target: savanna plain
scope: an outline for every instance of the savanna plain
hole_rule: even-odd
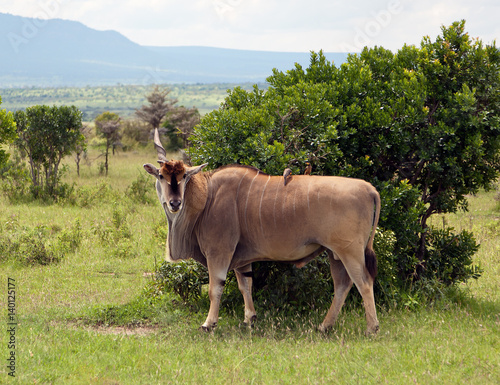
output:
[[[433,302],[413,301],[396,308],[378,307],[380,330],[377,336],[365,337],[364,309],[357,303],[347,303],[334,330],[326,334],[316,331],[327,309],[312,309],[309,314],[297,316],[293,309],[268,309],[256,302],[259,319],[252,330],[242,325],[243,309],[222,312],[218,327],[210,334],[198,330],[206,315],[208,305],[188,306],[173,294],[165,293],[150,300],[149,292],[156,267],[163,259],[167,224],[154,195],[154,180],[147,178],[141,164],[157,160],[153,145],[145,149],[118,153],[111,157],[108,177],[100,175],[98,159],[82,165],[80,178],[76,176],[74,161],[68,156],[65,182],[74,184],[73,200],[53,204],[12,202],[0,196],[0,230],[2,237],[42,243],[52,254],[53,259],[44,264],[31,264],[7,255],[0,255],[0,307],[2,313],[0,355],[0,384],[280,384],[499,384],[500,379],[500,208],[496,190],[469,197],[469,211],[437,218],[457,228],[473,231],[481,246],[474,260],[484,270],[481,277],[446,292]],[[8,280],[15,280],[15,305],[17,324],[15,338],[15,378],[8,374]],[[145,201],[136,200],[132,186],[143,182],[148,188]]]

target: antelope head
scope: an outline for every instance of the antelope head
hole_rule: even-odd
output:
[[[181,161],[174,161],[176,160],[167,161],[166,156],[166,152],[161,143],[159,137],[158,130],[155,128],[154,142],[158,155],[158,162],[161,168],[157,168],[151,164],[144,164],[145,170],[150,174],[156,177],[156,188],[158,196],[167,216],[178,213],[183,208],[185,189],[191,177],[201,171],[207,164],[195,167],[188,167]]]

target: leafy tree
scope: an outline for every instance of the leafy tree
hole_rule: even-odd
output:
[[[221,108],[205,115],[194,131],[190,153],[194,163],[208,162],[212,168],[231,163],[254,165],[267,173],[280,175],[287,166],[296,174],[309,160],[317,174],[359,177],[371,182],[381,191],[382,211],[379,229],[381,239],[389,239],[394,234],[394,242],[382,242],[387,249],[380,253],[390,260],[382,260],[378,283],[379,293],[391,287],[408,288],[408,282],[425,278],[448,285],[478,276],[478,269],[472,265],[472,257],[478,246],[469,232],[454,234],[450,228],[439,231],[428,226],[428,219],[432,214],[452,212],[467,207],[466,195],[492,186],[500,172],[500,51],[493,45],[486,45],[469,37],[461,21],[442,29],[442,34],[434,42],[425,37],[420,48],[406,45],[395,53],[380,47],[366,48],[358,55],[350,55],[347,62],[339,68],[327,62],[323,54],[312,53],[309,67],[305,70],[299,65],[285,73],[275,70],[267,80],[270,88],[265,92],[256,86],[249,92],[237,87],[230,92]],[[280,268],[282,272],[274,277],[286,276],[288,267]],[[273,268],[267,268],[267,276],[273,276]]]
[[[150,125],[138,119],[128,119],[123,121],[121,125],[123,130],[123,136],[122,141],[124,146],[131,147],[137,144],[143,145],[147,145],[150,139]]]
[[[7,111],[3,109],[0,109],[0,146],[11,142],[15,139],[16,135],[16,128],[14,120],[12,113]],[[0,147],[0,170],[4,167],[8,159],[8,155],[4,149]],[[2,100],[0,96],[0,104],[1,106]]]
[[[16,123],[18,137],[14,144],[28,159],[32,184],[32,192],[35,198],[55,198],[64,194],[67,186],[59,184],[61,175],[59,167],[63,157],[68,155],[74,150],[77,143],[83,139],[80,130],[82,123],[82,113],[74,106],[56,106],[36,105],[28,108],[24,111],[15,111],[14,118]]]
[[[189,146],[188,138],[192,135],[194,128],[200,121],[200,115],[196,107],[188,108],[181,106],[179,107],[175,107],[167,114],[164,126],[167,132],[166,133],[170,140],[170,147],[173,149],[185,148]]]
[[[121,144],[121,137],[120,128],[121,120],[119,116],[115,113],[107,111],[99,115],[95,120],[96,129],[99,135],[106,140],[105,149],[105,164],[104,162],[105,173],[106,177],[108,175],[109,161],[109,150],[111,147],[114,155],[115,147]]]

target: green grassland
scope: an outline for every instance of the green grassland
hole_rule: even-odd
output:
[[[378,308],[381,332],[375,337],[364,337],[365,321],[363,308],[351,303],[346,306],[334,331],[324,335],[315,329],[324,315],[325,309],[318,309],[305,316],[294,316],[293,307],[283,311],[256,304],[259,320],[251,331],[241,325],[243,311],[239,308],[235,315],[223,310],[218,328],[210,334],[198,330],[206,315],[207,306],[187,307],[170,293],[155,301],[148,301],[144,291],[153,278],[154,267],[163,257],[166,220],[155,200],[153,180],[149,180],[151,205],[132,200],[130,186],[145,175],[141,164],[157,159],[152,147],[132,152],[120,152],[111,158],[108,178],[100,175],[98,161],[82,166],[80,179],[76,177],[75,165],[71,158],[66,159],[69,168],[64,181],[76,184],[74,201],[49,205],[38,203],[12,203],[0,196],[0,234],[16,237],[42,228],[48,240],[60,239],[64,232],[79,234],[81,241],[77,247],[63,250],[58,263],[30,266],[14,261],[7,255],[0,255],[0,309],[7,314],[7,279],[15,279],[17,321],[16,338],[16,378],[8,377],[7,321],[2,316],[0,384],[322,384],[411,384],[499,384],[500,378],[500,214],[495,192],[485,192],[470,198],[470,212],[436,218],[436,224],[446,221],[453,226],[474,231],[482,246],[474,259],[484,270],[483,277],[443,294],[442,299],[430,304],[415,304],[410,308]],[[126,307],[137,312],[121,318],[118,312]]]
[[[35,105],[74,105],[83,112],[84,121],[91,121],[102,112],[107,111],[115,112],[123,118],[127,118],[133,115],[136,109],[147,103],[146,96],[152,91],[152,86],[126,85],[118,85],[114,86],[102,86],[47,88],[0,88],[0,94],[2,98],[2,109],[13,111]],[[196,107],[202,115],[219,107],[227,94],[227,90],[234,88],[236,84],[215,83],[213,84],[181,84],[163,85],[171,90],[169,97],[178,99],[178,104],[189,108]],[[242,84],[242,88],[251,89],[252,84]]]

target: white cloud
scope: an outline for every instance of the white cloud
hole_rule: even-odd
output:
[[[30,17],[59,18],[80,21],[90,27],[101,30],[117,30],[135,42],[146,45],[202,45],[231,48],[284,51],[305,51],[322,49],[326,51],[359,50],[365,45],[378,45],[395,51],[405,43],[418,45],[425,34],[434,37],[439,34],[441,25],[448,25],[457,20],[467,19],[466,29],[472,36],[477,37],[488,43],[500,37],[500,27],[497,18],[500,13],[500,3],[496,0],[477,0],[473,3],[468,0],[366,0],[290,0],[286,2],[275,0],[129,0],[122,1],[99,0],[0,0],[0,11]]]

